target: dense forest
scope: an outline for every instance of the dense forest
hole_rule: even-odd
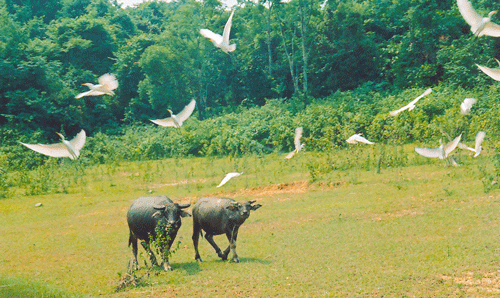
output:
[[[214,47],[209,40],[200,35],[199,30],[205,28],[221,33],[231,11],[217,0],[146,1],[136,6],[123,8],[114,0],[0,0],[0,137],[4,162],[8,163],[29,153],[18,142],[48,142],[58,140],[56,131],[71,137],[84,128],[91,138],[86,146],[93,151],[93,158],[107,146],[109,151],[113,140],[108,136],[117,136],[136,146],[125,157],[147,151],[149,159],[177,154],[220,154],[271,150],[286,151],[292,148],[294,127],[303,126],[309,150],[323,150],[344,144],[346,131],[362,132],[381,142],[413,142],[425,137],[464,132],[469,140],[481,129],[495,126],[498,113],[496,82],[480,72],[475,63],[495,67],[495,57],[500,57],[500,39],[487,36],[476,38],[460,14],[455,0],[381,0],[377,1],[345,0],[237,1],[230,38],[237,46],[236,51],[227,54]],[[167,109],[177,112],[194,98],[197,102],[196,114],[180,132],[157,127],[148,120],[170,116]],[[95,82],[104,73],[113,73],[120,83],[115,96],[74,98],[78,93],[88,90],[82,83]],[[421,112],[393,118],[380,114],[405,104],[429,86],[440,99],[429,99]],[[485,98],[477,104],[477,112],[465,122],[456,120],[456,112],[447,111],[471,94]],[[477,0],[472,4],[483,15],[499,7],[494,0]],[[442,98],[454,98],[456,102],[445,102]],[[236,134],[238,141],[227,141]]]

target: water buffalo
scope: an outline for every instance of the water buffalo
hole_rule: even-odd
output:
[[[233,253],[232,261],[236,262],[240,262],[236,251],[236,241],[239,228],[249,216],[251,210],[256,210],[262,206],[259,204],[251,205],[256,201],[249,201],[244,203],[240,203],[228,198],[200,198],[194,206],[192,210],[193,216],[193,235],[192,237],[195,250],[195,260],[202,262],[198,249],[198,244],[199,236],[202,235],[202,230],[205,230],[205,237],[215,250],[218,255],[222,260],[226,260],[231,249]],[[223,253],[213,239],[213,235],[220,235],[226,234],[230,244]]]
[[[127,214],[127,219],[130,232],[129,241],[129,246],[132,244],[134,259],[133,268],[137,268],[138,264],[137,257],[137,240],[140,239],[142,245],[149,255],[152,265],[158,265],[156,258],[150,247],[150,235],[154,240],[157,235],[155,230],[158,224],[160,224],[165,227],[165,235],[168,236],[164,247],[160,247],[160,252],[162,259],[162,264],[166,272],[172,270],[168,262],[168,253],[173,242],[181,225],[181,217],[191,216],[190,214],[182,210],[190,206],[190,203],[184,204],[173,203],[170,199],[165,196],[158,196],[156,197],[141,197],[135,200],[130,207]]]

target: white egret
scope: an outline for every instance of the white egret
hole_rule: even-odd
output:
[[[61,143],[49,144],[28,144],[20,142],[23,145],[35,151],[48,156],[55,157],[67,157],[73,160],[78,158],[80,154],[80,151],[83,147],[85,143],[86,138],[86,134],[84,130],[81,130],[72,140],[68,141],[59,133],[56,133],[61,137],[62,141]]]
[[[166,110],[170,112],[171,116],[171,117],[166,118],[162,119],[150,120],[152,122],[161,126],[168,127],[173,127],[180,128],[185,120],[190,117],[190,116],[194,110],[196,104],[196,100],[192,100],[179,114],[175,115],[174,116],[173,112],[169,109]]]
[[[239,172],[234,172],[226,174],[222,181],[220,183],[217,187],[220,187],[227,183],[228,181],[234,177],[236,177],[242,174],[244,172],[237,173]]]
[[[369,141],[365,138],[361,136],[361,133],[357,134],[355,134],[350,137],[346,140],[346,142],[351,144],[355,144],[359,142],[365,143],[368,144],[374,144],[374,142]]]
[[[302,136],[303,128],[301,127],[297,127],[295,131],[295,135],[294,140],[295,150],[294,150],[288,154],[288,155],[284,158],[289,159],[291,158],[303,148],[304,144],[301,144],[300,141]]]
[[[223,34],[222,36],[207,29],[200,29],[200,34],[207,38],[218,48],[219,48],[226,53],[233,52],[236,48],[236,44],[231,44],[230,46],[229,42],[230,32],[232,24],[232,19],[234,12],[234,10],[233,10],[224,28]]]
[[[415,108],[415,104],[423,97],[431,93],[433,89],[429,88],[428,89],[424,91],[424,93],[419,96],[405,106],[397,110],[389,112],[391,116],[396,116],[401,112],[405,110],[409,110],[410,111]]]
[[[477,102],[478,101],[474,98],[465,98],[463,102],[462,102],[460,106],[461,112],[464,115],[468,113],[472,107],[473,104]]]
[[[487,17],[483,17],[476,12],[472,6],[471,2],[467,0],[457,0],[457,4],[460,12],[465,21],[471,26],[471,30],[475,36],[479,37],[485,35],[496,37],[500,37],[500,26],[492,22],[491,21],[491,17],[498,11],[491,11]]]
[[[458,147],[462,149],[469,150],[475,153],[473,157],[477,157],[480,153],[482,149],[481,144],[484,139],[486,133],[483,131],[479,131],[476,136],[475,139],[475,148],[473,148],[469,147],[462,143],[460,143],[459,142]]]
[[[442,140],[441,139],[439,140],[440,146],[437,148],[435,148],[415,147],[414,151],[425,157],[434,158],[438,158],[443,159],[447,158],[450,153],[455,149],[460,141],[461,137],[461,134],[452,141],[445,145],[442,144]]]
[[[329,0],[323,0],[325,1],[321,4],[320,5],[321,10],[323,10],[325,7],[328,1]]]
[[[116,94],[112,91],[118,87],[118,82],[115,76],[111,74],[103,74],[98,80],[99,84],[95,85],[91,83],[85,83],[81,85],[87,86],[91,90],[79,94],[74,98],[80,98],[86,96],[97,96],[106,94],[108,95],[112,95]]]
[[[497,81],[500,81],[500,68],[491,68],[484,66],[483,66],[476,64],[479,68],[482,71],[486,74],[493,79]],[[500,66],[500,61],[496,60],[499,64]]]

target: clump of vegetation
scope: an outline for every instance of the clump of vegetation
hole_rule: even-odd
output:
[[[136,270],[128,270],[125,274],[119,273],[118,272],[119,279],[118,284],[115,289],[115,292],[118,292],[123,291],[130,288],[136,288],[148,286],[151,284],[147,281],[147,277],[150,275],[149,269],[144,271],[142,275],[139,275],[138,271]]]
[[[172,247],[168,250],[165,249],[171,240],[169,233],[169,229],[166,228],[167,226],[165,222],[159,221],[155,228],[155,235],[149,235],[149,241],[150,249],[159,256],[161,260],[166,260],[172,256],[180,246],[180,241],[177,241],[177,245],[174,247]],[[159,264],[162,265],[164,264]]]

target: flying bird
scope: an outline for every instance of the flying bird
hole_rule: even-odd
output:
[[[493,79],[497,81],[500,81],[500,68],[491,68],[484,66],[483,66],[476,64],[479,68],[482,71],[486,74]],[[500,61],[496,60],[499,64],[500,66]]]
[[[229,40],[233,14],[234,14],[234,10],[233,10],[224,28],[223,34],[222,36],[207,29],[200,29],[200,34],[207,38],[218,48],[219,48],[226,53],[233,52],[236,48],[236,44],[229,44]]]
[[[237,172],[234,172],[226,174],[222,181],[220,183],[217,187],[220,187],[227,183],[228,181],[234,177],[236,177],[242,174],[244,172],[239,173]]]
[[[468,113],[472,107],[473,104],[477,102],[478,101],[474,98],[465,98],[463,102],[462,102],[460,106],[461,112],[464,115]]]
[[[500,26],[492,22],[491,21],[491,17],[498,11],[491,11],[487,17],[483,17],[476,12],[472,6],[471,2],[467,0],[457,0],[457,4],[460,12],[465,21],[471,26],[471,30],[475,36],[479,37],[483,35],[486,35],[494,37],[500,37]]]
[[[475,153],[473,157],[477,157],[480,153],[482,149],[481,144],[484,139],[486,133],[482,131],[479,131],[476,136],[475,139],[475,148],[473,148],[469,147],[462,143],[458,143],[458,146],[459,148],[469,150]]]
[[[78,99],[85,96],[97,96],[105,94],[112,95],[116,94],[112,91],[118,87],[118,82],[115,76],[111,74],[105,74],[98,78],[99,84],[95,85],[91,83],[85,83],[81,85],[87,86],[91,90],[79,94],[74,98]]]
[[[396,116],[401,112],[405,110],[409,110],[410,111],[414,109],[415,108],[415,104],[423,97],[431,93],[433,89],[429,88],[428,89],[424,91],[424,93],[419,96],[405,106],[397,110],[389,112],[391,116]]]
[[[455,149],[460,141],[461,137],[461,134],[452,141],[445,145],[442,144],[442,140],[441,139],[439,140],[440,146],[437,148],[435,148],[415,147],[414,151],[425,157],[434,158],[438,158],[443,159],[447,158],[450,153]]]
[[[291,158],[303,148],[304,144],[301,144],[300,141],[302,136],[303,128],[301,127],[297,127],[295,131],[295,135],[294,140],[295,150],[294,150],[288,154],[288,155],[284,158],[289,159]]]
[[[64,136],[59,133],[57,133],[62,139],[62,143],[48,144],[28,144],[19,142],[30,149],[45,155],[53,157],[67,157],[73,160],[77,159],[80,155],[80,151],[83,147],[85,143],[86,138],[86,134],[84,130],[81,130],[73,139],[69,141],[65,140]]]
[[[361,136],[361,132],[360,134],[355,134],[350,137],[346,140],[346,142],[351,144],[355,144],[359,142],[365,143],[368,144],[374,144],[374,142],[369,141],[365,138]]]
[[[190,116],[194,110],[196,104],[196,100],[192,100],[179,114],[175,115],[174,116],[173,112],[169,109],[166,110],[170,112],[171,116],[171,117],[166,118],[162,119],[150,120],[152,122],[161,126],[168,127],[173,127],[180,128],[185,120],[190,117]]]

